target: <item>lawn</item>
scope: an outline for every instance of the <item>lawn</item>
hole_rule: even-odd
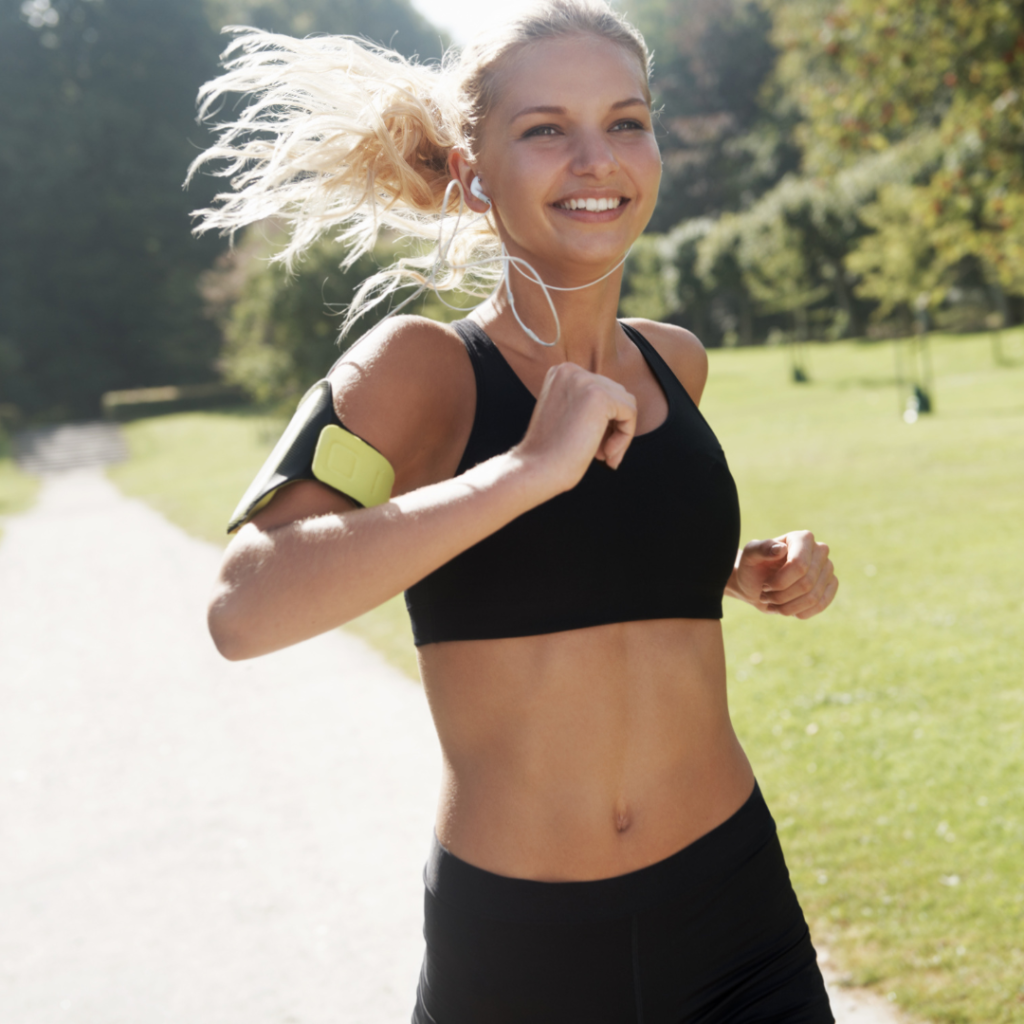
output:
[[[3,534],[3,519],[7,516],[15,514],[29,507],[34,500],[38,486],[36,478],[21,472],[10,457],[2,454],[4,447],[0,447],[0,538]],[[0,434],[0,445],[5,441]]]
[[[1024,1022],[1024,653],[1020,623],[1024,608],[1024,550],[1017,532],[1024,519],[1024,331],[1005,335],[1003,351],[1011,365],[996,365],[989,337],[933,337],[936,412],[908,425],[898,416],[891,343],[810,346],[810,384],[790,383],[786,353],[771,348],[713,351],[704,411],[723,443],[740,487],[746,539],[806,527],[830,543],[842,586],[832,610],[811,622],[788,621],[732,603],[725,613],[731,701],[736,724],[778,821],[793,876],[813,929],[854,983],[869,985],[918,1017],[945,1022]],[[245,414],[192,413],[141,421],[126,428],[134,458],[111,472],[116,481],[198,535],[215,539],[281,425]],[[413,673],[408,627],[398,601],[353,626]]]
[[[897,415],[891,344],[816,346],[811,355],[812,384],[788,384],[782,354],[764,349],[712,354],[712,377],[703,410],[720,435],[739,483],[747,538],[805,526],[830,543],[842,586],[832,610],[807,623],[765,617],[742,605],[728,608],[726,623],[734,719],[779,823],[793,876],[814,929],[859,984],[870,984],[902,1006],[933,1021],[1024,1021],[1024,647],[1022,637],[1024,550],[1018,533],[1024,518],[1024,366],[995,368],[987,339],[934,339],[936,413],[908,426]]]

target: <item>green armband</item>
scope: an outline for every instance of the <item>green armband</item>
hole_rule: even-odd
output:
[[[281,488],[300,479],[316,480],[344,495],[363,507],[371,507],[389,501],[394,481],[394,471],[387,459],[368,443],[345,428],[335,413],[330,383],[325,379],[314,385],[300,401],[295,414],[268,458],[236,508],[228,525],[228,533],[233,533],[268,503]]]

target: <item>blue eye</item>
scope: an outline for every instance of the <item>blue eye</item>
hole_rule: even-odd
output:
[[[526,131],[523,137],[540,136],[549,136],[557,133],[558,129],[552,125],[540,125]]]

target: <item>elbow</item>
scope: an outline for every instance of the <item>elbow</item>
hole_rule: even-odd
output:
[[[240,661],[257,656],[261,651],[255,648],[242,619],[230,598],[230,594],[219,590],[211,600],[207,615],[207,622],[210,635],[217,650],[228,661]]]

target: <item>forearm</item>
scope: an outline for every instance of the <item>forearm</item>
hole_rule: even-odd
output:
[[[405,589],[450,559],[556,493],[546,479],[513,451],[493,458],[458,477],[410,492],[374,508],[309,518],[262,532],[251,526],[245,527],[228,551],[210,608],[209,627],[220,652],[232,660],[257,656],[299,642],[347,622]]]

